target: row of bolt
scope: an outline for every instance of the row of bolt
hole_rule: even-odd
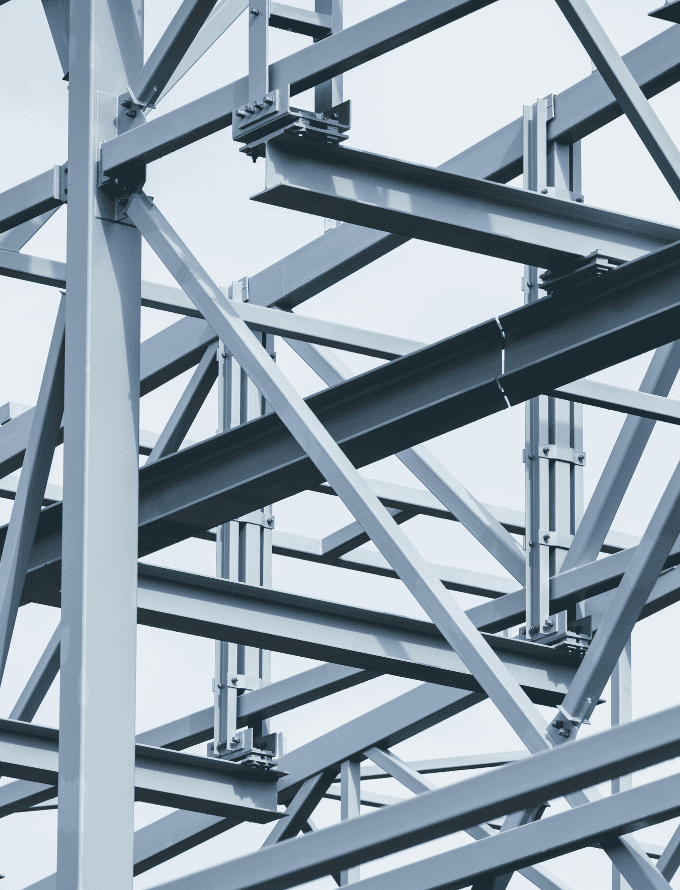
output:
[[[253,105],[247,105],[242,108],[237,109],[235,112],[236,116],[240,118],[245,118],[247,114],[254,114],[256,110],[261,111],[265,105],[271,106],[274,102],[274,98],[270,96],[265,96],[262,100],[253,102]]]
[[[553,618],[547,618],[544,622],[544,632],[553,627],[554,623]],[[538,625],[532,625],[529,629],[529,633],[533,635],[534,634],[538,633],[540,629]],[[526,635],[526,627],[520,627],[520,635]]]

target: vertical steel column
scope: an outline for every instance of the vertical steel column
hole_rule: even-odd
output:
[[[253,0],[249,6],[249,68],[248,91],[249,104],[254,107],[257,102],[262,107],[263,98],[269,91],[268,35],[269,31],[270,0]]]
[[[631,639],[629,638],[611,677],[611,726],[617,726],[632,721],[632,680]],[[612,780],[612,793],[615,794],[633,788],[632,775],[626,775]],[[630,886],[612,862],[612,890],[630,890]]]
[[[108,0],[70,0],[67,267],[65,378],[65,421],[58,848],[58,889],[63,890],[118,890],[132,888],[133,864],[136,614],[138,515],[138,443],[141,270],[141,236],[134,226],[115,222],[114,204],[97,185],[99,144],[118,135],[119,99],[141,68],[143,57],[143,0],[113,3]]]
[[[215,728],[213,750],[218,756],[228,752],[237,727],[237,696],[240,692],[271,682],[271,652],[254,647],[216,641],[215,694]],[[272,587],[272,533],[273,519],[270,507],[220,526],[217,536],[217,576],[258,586]],[[218,388],[218,418],[220,431],[225,431],[262,415],[266,410],[266,402],[234,358],[220,341]],[[248,301],[247,278],[232,284],[232,299],[243,302]],[[269,720],[263,720],[252,726],[254,739],[269,733]],[[273,335],[256,334],[268,351],[275,359]]]
[[[526,495],[526,637],[537,641],[552,628],[549,609],[549,578],[559,571],[583,512],[583,467],[578,458],[583,446],[582,405],[540,395],[526,403],[525,485]],[[554,116],[553,99],[551,95],[524,109],[524,188],[547,195],[580,198],[580,145],[548,144],[547,134],[548,122]],[[537,301],[540,296],[538,289],[539,269],[525,265],[523,284],[526,304]]]
[[[341,74],[316,86],[315,91],[315,112],[323,112],[343,102],[343,76]],[[322,14],[332,16],[332,32],[336,33],[343,29],[343,0],[315,0],[315,12]],[[324,232],[336,227],[340,223],[329,218],[324,218]]]
[[[360,773],[360,761],[351,759],[342,762],[341,767],[341,820],[356,818],[360,815],[361,792]],[[360,866],[354,866],[340,872],[340,886],[345,886],[360,880]]]

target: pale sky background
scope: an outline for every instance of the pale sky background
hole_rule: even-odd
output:
[[[522,114],[522,107],[551,92],[557,93],[591,73],[591,63],[552,0],[501,0],[489,7],[344,75],[345,97],[353,100],[350,146],[436,166]],[[146,190],[219,284],[253,274],[323,233],[323,220],[248,201],[264,184],[264,167],[240,155],[227,129],[150,165]],[[431,342],[521,305],[520,266],[414,240],[300,307],[301,313]],[[13,0],[0,7],[0,116],[3,139],[0,191],[66,160],[68,94],[39,0]],[[626,120],[621,119],[587,138],[583,147],[583,191],[587,203],[672,224],[678,223],[677,201]],[[141,731],[212,704],[213,642],[140,627],[138,653],[137,729]],[[518,509],[524,507],[524,407],[518,406],[433,441],[432,449],[481,501]],[[57,290],[4,278],[1,282],[0,402],[35,404],[58,303]],[[400,582],[274,557],[274,588],[413,615],[423,614]],[[633,634],[634,717],[680,703],[677,676],[679,606],[644,621]],[[3,890],[20,890],[53,871],[56,863],[56,812],[16,814],[0,821],[0,868]],[[395,748],[406,759],[514,749],[522,744],[488,701]],[[382,678],[274,719],[272,728],[284,731],[291,749],[417,685],[397,678]],[[641,535],[680,455],[680,429],[658,424],[613,527]],[[171,110],[247,72],[247,40],[243,16],[171,93],[156,114]],[[56,610],[32,605],[21,610],[0,695],[0,716],[7,716],[59,619]],[[428,559],[501,575],[505,572],[459,525],[420,517],[402,526]],[[246,824],[134,879],[138,889],[258,849],[269,828]],[[625,53],[668,26],[646,16],[661,0],[590,0],[619,52]],[[276,528],[320,537],[351,519],[337,499],[308,493],[276,506]],[[624,416],[585,407],[586,497],[592,492]],[[553,861],[548,867],[575,888],[608,886],[610,865],[604,853],[588,850]],[[190,371],[142,400],[141,428],[160,432],[189,377]],[[190,540],[148,560],[206,574],[214,573],[214,545]],[[65,261],[65,212],[63,208],[24,251]],[[316,376],[277,338],[278,361],[304,395],[321,388]],[[145,40],[149,54],[180,3],[147,0]],[[457,835],[361,868],[363,876],[468,841]],[[596,376],[600,379],[637,388],[649,360],[647,355]],[[676,142],[680,141],[677,85],[652,102]],[[345,0],[346,27],[395,4],[384,0]],[[420,485],[395,458],[364,469],[369,477]],[[195,440],[215,434],[217,401],[213,391],[188,437]],[[274,60],[307,45],[309,39],[272,30],[271,50]],[[142,309],[143,339],[177,320],[177,315]],[[34,720],[40,725],[58,725],[58,686],[56,682]],[[314,662],[273,654],[274,680],[310,667]],[[159,282],[175,283],[146,246],[143,277]],[[321,826],[339,820],[339,803],[323,802],[314,817]],[[164,808],[136,804],[137,827],[166,814]],[[609,726],[609,702],[599,707],[583,735]],[[407,797],[412,795],[392,779],[371,783],[370,790]],[[642,833],[653,843],[665,843],[678,822],[673,821]],[[676,770],[674,762],[636,775],[637,784]],[[346,362],[358,370],[370,367],[373,360],[347,355]],[[470,777],[470,772],[432,777],[441,785]],[[0,500],[0,522],[8,521],[12,502]],[[51,480],[61,482],[61,454],[57,456]],[[295,104],[312,108],[311,95],[303,95]],[[511,888],[530,886],[515,874]],[[456,595],[466,607],[476,598]],[[297,0],[310,9],[314,0]],[[336,886],[329,878],[318,887]]]

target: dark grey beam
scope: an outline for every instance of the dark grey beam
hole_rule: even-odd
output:
[[[60,166],[56,165],[51,169],[4,192],[0,193],[0,232],[5,232],[19,225],[58,207],[65,202],[64,179],[64,172]]]

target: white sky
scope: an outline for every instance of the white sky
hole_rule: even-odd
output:
[[[522,114],[522,107],[551,92],[558,93],[591,72],[590,62],[552,0],[501,0],[487,8],[344,75],[345,97],[352,100],[351,146],[435,166]],[[254,165],[236,150],[229,131],[223,131],[151,165],[146,189],[216,281],[222,284],[253,274],[323,233],[323,220],[248,201],[264,184],[264,164]],[[304,304],[301,313],[431,342],[521,305],[520,266],[421,242],[412,242]],[[0,112],[3,128],[1,191],[66,159],[67,93],[39,0],[13,0],[0,7]],[[675,198],[625,119],[587,138],[583,147],[583,189],[587,203],[672,224],[678,221]],[[212,704],[213,643],[140,627],[138,666],[138,731]],[[432,449],[481,501],[523,509],[524,408],[519,406],[432,442]],[[2,278],[1,297],[0,402],[35,404],[57,305],[57,290]],[[633,635],[634,715],[638,717],[680,702],[677,684],[677,605],[642,623]],[[414,615],[423,614],[400,583],[275,557],[274,587]],[[2,890],[18,890],[54,871],[56,859],[56,813],[18,814],[0,821],[0,871],[6,875]],[[488,702],[396,748],[407,759],[520,748],[520,742]],[[274,720],[293,748],[415,685],[395,678],[382,678]],[[677,460],[680,429],[658,425],[613,527],[641,535]],[[164,101],[158,115],[247,73],[246,36],[242,17]],[[21,611],[0,696],[0,716],[7,716],[57,622],[56,610],[31,605]],[[505,571],[458,525],[422,518],[402,526],[430,560],[502,575]],[[135,879],[138,889],[256,849],[269,829],[245,825]],[[590,0],[620,53],[626,52],[667,27],[646,14],[662,0]],[[320,537],[351,520],[338,500],[310,493],[276,507],[276,528]],[[592,492],[622,422],[622,416],[585,407],[586,497]],[[549,867],[574,887],[609,885],[609,860],[592,850],[557,859]],[[159,563],[209,574],[214,572],[214,547],[194,540],[154,556]],[[191,372],[143,399],[141,427],[160,432]],[[63,209],[25,248],[31,254],[65,260],[65,213]],[[277,339],[278,361],[304,395],[320,388],[319,380]],[[148,0],[145,44],[149,53],[180,3]],[[673,87],[652,102],[676,142],[680,137],[677,109],[680,87]],[[647,356],[597,375],[599,379],[637,388],[648,361]],[[464,841],[458,836],[361,868],[364,875]],[[377,0],[345,0],[346,27],[394,4]],[[419,485],[395,458],[364,470],[370,477]],[[213,392],[188,437],[195,440],[215,433],[216,410]],[[275,59],[308,44],[308,38],[273,31],[270,45]],[[176,316],[143,308],[143,338],[178,320]],[[274,654],[274,680],[309,667],[313,662]],[[59,692],[55,683],[34,722],[57,726]],[[151,251],[144,249],[144,278],[174,284]],[[314,818],[323,825],[339,819],[339,804],[324,801]],[[644,837],[658,844],[669,838],[677,820],[645,831]],[[371,790],[407,797],[411,794],[392,780],[371,783]],[[137,804],[138,827],[166,813],[160,808]],[[609,726],[609,704],[598,707],[589,733]],[[639,782],[675,769],[671,764],[636,776]],[[372,361],[349,355],[346,361],[357,370],[372,366]],[[8,521],[12,502],[0,501],[0,522]],[[433,779],[442,784],[470,776],[466,772]],[[51,479],[61,482],[60,454]],[[298,97],[297,105],[311,107],[310,95]],[[516,874],[510,887],[530,886]]]

